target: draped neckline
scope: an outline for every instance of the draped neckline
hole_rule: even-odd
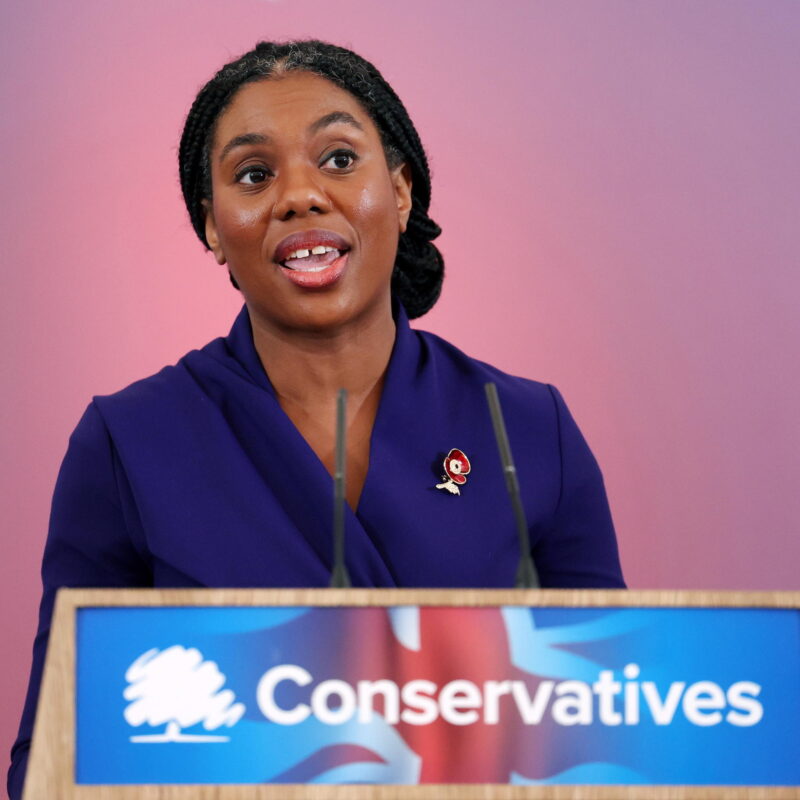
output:
[[[387,368],[377,411],[370,436],[369,464],[356,511],[345,505],[346,530],[357,532],[357,538],[365,537],[375,546],[368,532],[370,511],[380,506],[382,490],[389,476],[377,474],[376,463],[384,463],[387,457],[379,452],[392,437],[386,434],[403,429],[405,415],[411,413],[405,402],[417,372],[420,353],[420,345],[401,304],[393,302],[393,316],[395,323],[395,339]],[[309,486],[312,502],[329,502],[332,497],[333,480],[325,466],[280,405],[276,392],[255,348],[251,321],[246,306],[242,307],[225,341],[226,350],[244,370],[249,379],[267,394],[271,408],[270,419],[280,428],[281,436],[286,445],[281,457],[302,462],[302,469],[309,473]],[[394,582],[387,570],[381,585],[392,585]],[[382,555],[377,552],[379,562],[383,563]],[[351,544],[346,549],[351,553]]]

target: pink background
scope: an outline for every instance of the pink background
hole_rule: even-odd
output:
[[[262,38],[318,37],[349,46],[375,62],[406,103],[430,155],[434,176],[433,216],[445,230],[439,241],[449,267],[443,298],[419,324],[509,371],[559,386],[603,467],[629,584],[636,588],[800,589],[798,302],[800,247],[800,5],[796,2],[527,2],[407,0],[392,7],[369,0],[183,0],[130,2],[35,0],[0,11],[2,192],[2,492],[5,515],[0,585],[3,612],[0,739],[10,746],[24,694],[39,591],[38,570],[54,479],[70,433],[91,396],[117,390],[228,330],[241,301],[225,275],[195,239],[182,205],[176,173],[176,150],[181,124],[197,89],[218,67]]]

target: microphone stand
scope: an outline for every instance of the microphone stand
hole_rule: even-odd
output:
[[[528,589],[540,589],[540,581],[530,551],[529,533],[522,503],[518,480],[495,383],[486,383],[485,390],[505,477],[507,489],[511,499],[519,538],[520,560],[516,573],[515,588]]]
[[[345,564],[344,545],[346,457],[346,411],[347,393],[346,389],[340,389],[337,396],[336,431],[334,482],[333,530],[334,552],[333,565],[330,588],[349,588],[352,584]]]

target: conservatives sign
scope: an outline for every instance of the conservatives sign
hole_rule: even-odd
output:
[[[800,785],[800,612],[789,609],[681,608],[404,608],[83,608],[78,616],[76,781],[85,784],[146,783],[419,783]]]

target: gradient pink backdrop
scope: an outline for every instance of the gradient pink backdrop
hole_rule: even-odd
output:
[[[508,371],[554,383],[562,390],[603,467],[629,584],[637,588],[799,589],[800,554],[799,301],[800,269],[800,2],[524,2],[411,0],[391,6],[366,0],[183,0],[131,2],[38,0],[0,9],[3,303],[2,493],[5,517],[0,585],[3,612],[0,739],[10,745],[24,694],[39,592],[38,569],[54,479],[70,433],[92,394],[113,392],[228,330],[241,301],[193,235],[181,203],[175,163],[180,126],[197,89],[220,65],[263,38],[318,37],[352,47],[375,62],[405,101],[430,154],[434,177],[433,215],[445,230],[439,242],[449,270],[437,309],[418,323]]]

